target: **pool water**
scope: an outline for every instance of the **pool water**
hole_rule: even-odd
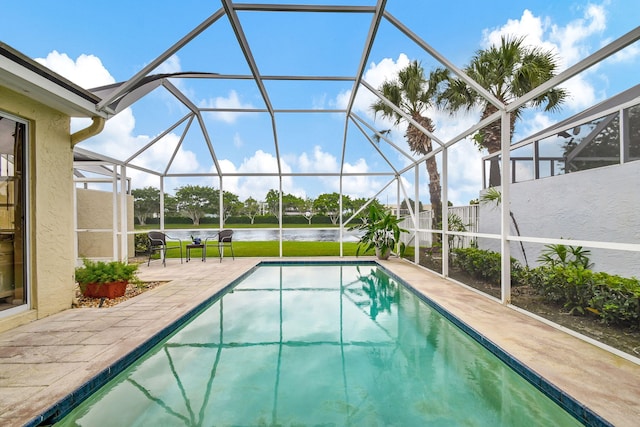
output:
[[[371,265],[265,265],[258,268],[224,295],[76,408],[56,425],[105,426],[409,426],[572,426],[580,423],[468,335],[376,266]]]

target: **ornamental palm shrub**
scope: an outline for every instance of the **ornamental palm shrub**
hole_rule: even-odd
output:
[[[541,254],[537,261],[544,265],[552,267],[559,265],[564,266],[572,265],[575,266],[581,266],[586,269],[590,269],[593,265],[590,261],[589,257],[591,253],[590,250],[585,249],[581,246],[568,246],[561,244],[551,244],[545,245],[545,249]]]

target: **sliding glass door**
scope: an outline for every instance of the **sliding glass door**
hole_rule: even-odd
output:
[[[25,159],[27,123],[0,112],[0,317],[10,314],[11,309],[27,306],[28,300],[28,294],[26,285],[24,260],[25,256],[26,217],[25,206],[26,197],[25,174]]]

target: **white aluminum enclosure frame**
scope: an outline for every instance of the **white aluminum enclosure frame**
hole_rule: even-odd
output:
[[[640,39],[640,27],[634,29],[508,105],[503,104],[386,10],[386,0],[378,0],[375,6],[352,6],[236,3],[231,0],[221,0],[223,6],[125,82],[96,89],[94,93],[102,99],[98,104],[98,110],[107,115],[117,114],[156,88],[163,88],[187,108],[189,112],[176,122],[167,124],[166,129],[128,159],[119,160],[111,159],[115,176],[116,164],[124,178],[128,169],[135,169],[159,177],[161,193],[164,193],[164,180],[169,177],[206,177],[217,178],[221,190],[226,177],[278,177],[280,196],[280,256],[282,256],[282,177],[316,177],[333,176],[339,178],[341,196],[343,178],[353,176],[386,176],[389,180],[385,188],[396,181],[398,204],[402,192],[407,195],[400,182],[400,176],[415,169],[415,206],[411,207],[414,226],[410,231],[417,239],[417,231],[454,235],[500,239],[502,251],[502,288],[501,299],[504,304],[510,304],[510,282],[509,243],[521,240],[544,243],[557,243],[557,239],[511,236],[509,229],[509,213],[510,165],[509,156],[511,144],[508,125],[510,116],[515,110],[546,91],[559,85],[627,47]],[[383,20],[387,22],[476,91],[497,108],[497,112],[447,141],[439,139],[406,115],[363,79],[366,65],[380,25]],[[263,75],[254,57],[237,13],[248,11],[267,14],[275,12],[368,14],[372,18],[358,65],[352,75],[305,76],[301,75]],[[448,230],[447,217],[448,149],[490,123],[502,119],[502,194],[501,231],[499,235],[456,232]],[[409,165],[398,167],[378,150],[384,162],[390,166],[392,172],[347,173],[344,167],[348,131],[352,125],[368,138],[366,132],[377,132],[374,125],[351,110],[358,90],[368,90],[436,142],[432,152],[415,160],[391,141],[380,135],[380,143],[388,144],[402,157],[409,158]],[[336,173],[285,173],[282,168],[277,113],[345,113],[345,118],[340,171]],[[269,114],[275,154],[277,159],[277,173],[225,173],[221,169],[214,145],[202,117],[204,112],[257,112]],[[221,19],[227,18],[251,74],[243,75],[223,75],[210,71],[155,75],[150,73]],[[273,106],[269,92],[264,83],[268,81],[296,82],[294,81],[341,81],[354,83],[346,109],[305,109],[279,110]],[[172,82],[180,79],[197,79],[250,80],[254,82],[264,103],[264,108],[237,109],[221,108],[200,108]],[[443,230],[420,229],[415,219],[420,196],[418,188],[419,168],[428,158],[442,154],[442,186]],[[187,131],[192,126],[199,126],[215,169],[213,173],[183,174],[169,174],[171,165]],[[186,122],[186,128],[164,170],[152,170],[136,166],[132,162],[166,135]],[[640,251],[640,245],[605,242],[575,242],[589,246],[605,247],[618,250]],[[447,238],[443,238],[443,260],[448,258]],[[164,228],[163,198],[161,196],[161,216],[160,229]],[[448,277],[448,264],[444,261],[442,275]],[[340,227],[347,226],[351,218],[344,221],[340,215]],[[370,140],[372,149],[377,150],[377,145]],[[222,207],[222,190],[219,201]],[[114,226],[114,243],[117,231]],[[342,233],[340,254],[342,256]]]
[[[129,259],[128,244],[128,229],[127,196],[131,194],[131,178],[127,178],[126,167],[123,162],[76,147],[74,151],[74,190],[73,194],[74,216],[74,255],[77,265],[81,264],[79,249],[78,245],[79,233],[109,233],[112,237],[112,260],[125,261]],[[77,189],[79,184],[86,188],[89,184],[106,184],[111,187],[112,197],[112,227],[107,229],[86,228],[78,229],[78,216]]]

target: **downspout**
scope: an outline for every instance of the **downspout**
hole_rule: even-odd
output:
[[[70,138],[72,147],[85,140],[100,133],[104,128],[105,122],[106,122],[105,118],[97,116],[93,116],[92,119],[93,123],[87,127],[76,132],[72,134]]]

